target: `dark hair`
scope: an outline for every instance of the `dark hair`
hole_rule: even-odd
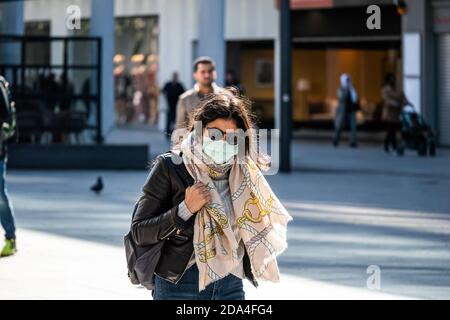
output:
[[[188,132],[194,131],[195,122],[201,122],[203,129],[209,123],[217,119],[233,119],[237,127],[245,133],[250,129],[256,129],[254,123],[254,115],[251,111],[251,101],[247,98],[239,93],[238,89],[231,87],[227,87],[223,92],[210,94],[204,97],[196,109],[190,116],[188,128]],[[256,151],[256,138],[251,132],[245,139],[245,153],[250,155],[258,166],[262,169],[267,169],[270,164],[270,160],[268,156]]]
[[[193,71],[196,72],[199,64],[210,64],[212,67],[214,71],[215,69],[215,63],[213,59],[209,57],[205,56],[204,56],[197,58],[194,62],[193,67]]]
[[[251,103],[246,97],[240,96],[237,90],[233,87],[229,87],[224,91],[220,93],[210,94],[203,98],[199,105],[191,115],[189,122],[188,129],[190,131],[194,130],[194,122],[201,121],[203,128],[207,124],[217,119],[233,119],[236,123],[237,127],[245,131],[254,127],[254,121],[253,123],[254,115],[250,112]]]

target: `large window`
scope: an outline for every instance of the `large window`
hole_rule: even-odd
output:
[[[293,68],[292,72],[293,88],[293,117],[295,121],[310,120],[325,120],[334,118],[337,105],[337,92],[339,85],[340,74],[347,73],[352,77],[354,86],[358,93],[361,109],[358,115],[359,122],[375,120],[379,122],[381,113],[381,91],[385,75],[389,73],[397,75],[397,79],[401,80],[401,58],[399,49],[331,49],[298,49],[293,51]]]
[[[138,17],[121,17],[115,19],[115,36],[114,81],[116,124],[123,125],[133,122],[154,124],[157,120],[157,108],[159,92],[156,81],[157,77],[158,51],[158,41],[159,37],[158,18],[154,16],[140,16]],[[82,42],[78,42],[71,48],[69,60],[79,64],[91,60],[91,51]],[[86,91],[95,81],[85,82],[90,77],[90,73],[79,73],[74,81],[74,87]],[[74,30],[73,35],[80,36],[89,36],[89,19],[82,19],[80,30]]]
[[[145,17],[129,17],[116,19],[115,34],[115,38],[116,54],[114,58],[115,95],[116,121],[118,125],[123,125],[133,122],[155,124],[158,118],[157,112],[158,106],[159,89],[157,84],[158,48],[158,38],[159,34],[158,21],[157,17],[153,16]]]
[[[292,75],[293,115],[294,123],[301,125],[322,126],[331,127],[337,106],[337,91],[341,74],[346,73],[350,74],[358,94],[361,109],[357,115],[359,123],[381,121],[382,109],[381,91],[386,74],[396,74],[397,88],[402,88],[402,70],[400,42],[396,43],[375,42],[371,43],[359,42],[361,43],[295,44],[292,53]],[[254,110],[259,117],[260,122],[270,126],[274,119],[275,89],[273,78],[274,51],[272,42],[244,42],[229,42],[227,48],[227,69],[234,71],[246,93],[253,101]]]

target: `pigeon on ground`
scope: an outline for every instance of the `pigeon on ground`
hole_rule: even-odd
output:
[[[102,191],[104,186],[103,184],[102,177],[98,177],[96,183],[92,186],[91,186],[90,190],[97,193],[98,194]]]

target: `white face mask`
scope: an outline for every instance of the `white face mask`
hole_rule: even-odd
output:
[[[223,164],[227,162],[238,153],[238,145],[232,145],[223,140],[212,140],[208,137],[203,137],[203,152],[207,155],[217,164]]]

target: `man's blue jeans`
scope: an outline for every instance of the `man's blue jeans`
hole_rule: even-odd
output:
[[[5,175],[6,177],[6,168],[7,158],[0,158],[0,221],[2,226],[5,231],[5,237],[8,239],[15,239],[15,228],[14,217],[10,201],[7,193],[6,186]]]
[[[186,271],[178,283],[174,284],[156,275],[155,276],[155,281],[154,300],[245,300],[245,294],[243,288],[243,280],[231,274],[208,285],[203,291],[199,292],[199,272],[196,264],[194,264]]]

